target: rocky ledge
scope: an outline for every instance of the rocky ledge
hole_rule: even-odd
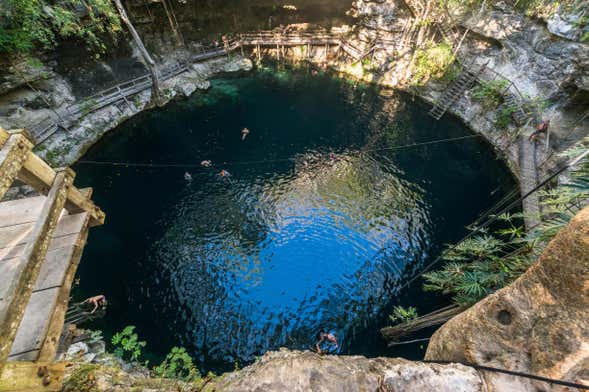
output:
[[[397,358],[379,358],[369,359],[359,356],[321,356],[312,352],[291,351],[283,349],[279,351],[267,353],[254,364],[236,372],[226,375],[215,383],[215,387],[223,391],[281,391],[301,392],[312,391],[392,391],[428,391],[449,392],[486,391],[485,386],[480,375],[472,368],[457,364],[443,365],[415,362]]]
[[[480,374],[472,368],[457,364],[443,365],[415,362],[397,358],[379,358],[369,359],[359,356],[321,356],[309,351],[305,352],[282,349],[280,351],[268,352],[253,364],[243,369],[217,377],[207,376],[196,382],[188,383],[166,379],[151,378],[145,371],[124,369],[115,359],[103,360],[99,363],[85,364],[78,363],[69,369],[69,374],[65,383],[64,392],[84,391],[119,392],[127,391],[154,392],[172,391],[285,392],[331,391],[335,392],[356,391],[376,392],[391,391],[483,392],[487,390]]]

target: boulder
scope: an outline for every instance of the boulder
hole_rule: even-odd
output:
[[[267,392],[278,391],[300,392],[307,391],[387,391],[391,392],[412,391],[464,392],[471,391],[486,391],[485,387],[480,375],[473,369],[459,364],[443,365],[414,362],[398,358],[379,358],[369,359],[359,356],[321,356],[312,352],[291,351],[282,348],[280,351],[267,353],[255,363],[239,371],[228,374],[215,383],[212,389],[220,391],[262,391]]]
[[[589,384],[589,206],[578,214],[547,246],[542,255],[532,267],[512,284],[487,297],[468,310],[450,320],[433,335],[427,350],[426,359],[435,360],[463,361],[533,374],[551,378]],[[544,383],[495,373],[484,373],[490,391],[519,390],[525,391],[554,390]]]

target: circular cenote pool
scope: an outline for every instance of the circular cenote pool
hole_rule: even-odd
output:
[[[478,138],[399,149],[408,144],[472,135],[467,128],[448,116],[437,122],[427,115],[428,106],[401,94],[383,97],[376,88],[360,85],[307,69],[283,71],[264,69],[247,77],[215,81],[210,91],[133,118],[105,137],[85,155],[81,161],[182,164],[193,166],[118,166],[77,163],[77,183],[95,188],[94,199],[108,215],[106,225],[92,230],[79,270],[80,283],[75,292],[77,299],[104,292],[110,301],[107,316],[89,327],[104,329],[107,336],[127,325],[136,325],[140,337],[148,341],[147,352],[158,359],[173,346],[185,346],[203,369],[220,370],[250,361],[263,352],[283,346],[304,349],[313,343],[313,336],[319,327],[334,329],[343,337],[343,353],[371,355],[387,353],[378,336],[378,328],[386,325],[391,306],[399,301],[398,286],[441,250],[445,243],[457,240],[465,231],[464,227],[515,186],[505,166],[495,158],[492,149]],[[426,310],[446,300],[414,290],[404,301]],[[241,129],[247,126],[252,133],[242,142]],[[198,167],[201,160],[212,160],[211,168]],[[221,177],[219,171],[227,169],[231,177]]]

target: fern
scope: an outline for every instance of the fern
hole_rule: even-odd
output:
[[[422,289],[452,295],[454,303],[463,306],[469,306],[483,298],[490,293],[503,287],[514,280],[527,270],[541,252],[543,248],[572,218],[576,212],[586,204],[589,199],[589,160],[584,160],[571,172],[570,181],[540,194],[542,207],[542,223],[527,234],[523,233],[523,228],[518,222],[524,214],[501,214],[497,220],[507,225],[499,229],[494,233],[475,236],[446,251],[442,258],[448,262],[441,269],[424,274],[425,283]],[[563,156],[575,157],[581,154],[589,143],[588,137],[582,143],[566,151]]]
[[[401,323],[410,321],[416,319],[418,316],[417,309],[413,307],[405,308],[401,306],[395,306],[393,312],[389,317],[390,320],[395,323]]]

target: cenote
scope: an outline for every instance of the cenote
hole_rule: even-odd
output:
[[[458,240],[469,223],[515,187],[514,179],[486,142],[476,137],[456,141],[403,148],[411,144],[472,135],[471,131],[449,115],[437,123],[427,116],[428,105],[403,94],[384,94],[375,87],[353,84],[331,75],[306,69],[277,70],[271,66],[244,77],[214,81],[211,90],[130,119],[101,140],[76,164],[78,184],[95,187],[94,199],[107,214],[107,224],[92,231],[78,274],[80,282],[75,291],[76,300],[103,292],[110,301],[106,316],[88,327],[102,329],[107,337],[127,325],[135,325],[152,358],[160,358],[174,346],[185,346],[204,370],[224,370],[245,364],[266,351],[283,347],[308,350],[319,327],[336,330],[343,338],[342,353],[373,355],[401,355],[385,348],[377,329],[386,325],[391,306],[405,300],[425,311],[448,300],[415,290],[398,292],[398,287],[438,253],[446,243]],[[92,165],[83,161],[151,164],[155,165]],[[420,356],[419,347],[406,348],[405,356]],[[246,126],[252,133],[242,142],[240,131]],[[210,168],[200,167],[202,159],[213,162]],[[221,169],[231,173],[230,177],[219,176]]]

